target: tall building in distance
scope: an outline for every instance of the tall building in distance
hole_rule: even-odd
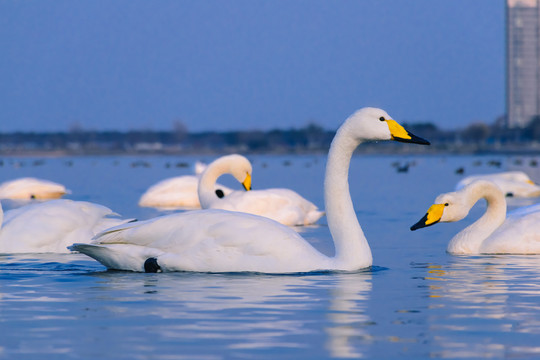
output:
[[[527,126],[533,117],[540,114],[540,0],[506,0],[507,72],[507,125],[511,128],[521,128]]]

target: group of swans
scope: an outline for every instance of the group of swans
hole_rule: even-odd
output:
[[[247,190],[251,188],[251,165],[245,157],[238,155],[224,156],[209,165],[197,180],[197,193],[202,210],[171,214],[143,221],[110,220],[111,210],[97,205],[73,201],[71,215],[84,210],[94,221],[81,229],[59,227],[51,220],[41,219],[29,210],[14,210],[7,212],[0,233],[0,251],[16,252],[17,248],[3,244],[3,238],[12,238],[26,231],[23,225],[30,221],[47,222],[64,233],[72,233],[61,246],[82,238],[76,232],[85,232],[85,237],[95,235],[89,243],[74,242],[69,248],[92,257],[110,269],[126,270],[139,272],[178,271],[288,273],[320,271],[354,271],[372,266],[371,250],[356,217],[349,191],[348,170],[353,152],[361,142],[373,140],[392,140],[426,145],[430,143],[410,133],[390,117],[383,109],[363,108],[351,115],[337,131],[329,150],[324,185],[325,208],[328,224],[335,245],[335,254],[332,258],[319,252],[294,230],[286,225],[301,225],[315,221],[323,215],[313,204],[287,189],[271,189],[255,191],[230,191],[223,197],[216,194],[217,179],[223,174],[229,173]],[[440,195],[425,215],[411,230],[443,222],[457,221],[464,218],[475,203],[482,198],[487,200],[488,206],[485,215],[454,237],[448,247],[448,252],[455,254],[501,253],[540,253],[540,236],[531,230],[540,219],[540,208],[535,206],[518,210],[506,217],[505,191],[492,181],[474,179],[455,192]],[[51,215],[45,211],[39,216],[68,217],[54,212],[51,204]],[[110,227],[112,221],[117,221],[118,225]],[[31,240],[33,235],[29,232],[27,238]],[[279,204],[282,210],[275,211]]]
[[[363,108],[349,117],[338,130],[332,142],[328,156],[324,186],[324,193],[327,221],[335,246],[335,256],[328,257],[315,249],[293,229],[268,218],[245,213],[216,209],[208,209],[168,215],[144,221],[129,223],[108,229],[97,235],[91,244],[75,244],[69,249],[86,254],[111,269],[154,272],[163,271],[238,272],[287,273],[336,270],[353,271],[372,266],[372,257],[370,248],[356,217],[349,191],[348,170],[353,152],[360,143],[367,140],[391,140],[422,144],[430,144],[425,140],[417,137],[406,130],[381,109]],[[249,184],[251,167],[246,164],[234,162],[228,170],[239,183]]]

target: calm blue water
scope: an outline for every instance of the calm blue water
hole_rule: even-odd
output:
[[[454,234],[481,214],[486,205],[478,204],[465,221],[452,224],[442,224],[412,232],[408,228],[421,218],[438,193],[452,190],[461,177],[453,172],[462,165],[466,174],[495,172],[499,169],[487,165],[487,160],[500,160],[504,170],[517,168],[514,157],[402,156],[357,156],[352,161],[350,185],[358,216],[372,248],[375,267],[369,271],[348,274],[332,273],[286,276],[180,273],[148,274],[108,271],[98,263],[79,254],[0,255],[0,359],[229,359],[410,358],[540,358],[540,256],[452,256],[445,253],[446,244]],[[177,162],[192,164],[196,159],[211,161],[211,157],[118,157],[80,158],[47,158],[35,165],[37,158],[4,158],[4,166],[0,168],[0,181],[23,176],[36,176],[63,183],[73,191],[69,198],[96,202],[110,207],[124,216],[144,219],[159,215],[157,210],[137,208],[137,199],[146,188],[162,178],[191,173],[191,168],[176,167]],[[251,156],[254,165],[253,188],[291,187],[321,207],[325,156]],[[301,233],[323,252],[332,255],[333,247],[324,217],[318,226],[304,228]],[[540,173],[525,157],[522,167],[538,182]],[[392,164],[396,162],[414,162],[408,173],[398,173]],[[509,207],[523,206],[535,201],[513,200]],[[19,206],[11,202],[3,202],[6,208]],[[225,184],[236,186],[230,179],[222,179]]]

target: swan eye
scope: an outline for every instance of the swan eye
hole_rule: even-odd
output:
[[[379,119],[380,121],[384,121],[387,120],[383,117],[380,117]]]
[[[444,206],[449,206],[449,203],[445,203]]]

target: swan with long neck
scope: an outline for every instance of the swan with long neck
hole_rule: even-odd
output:
[[[313,224],[324,215],[315,205],[291,189],[281,188],[275,188],[247,191],[234,191],[222,198],[217,197],[214,190],[217,179],[224,174],[230,173],[232,168],[242,166],[247,169],[246,179],[243,184],[246,190],[251,190],[251,165],[248,159],[241,155],[233,154],[218,158],[209,165],[201,177],[198,188],[199,200],[203,209],[219,209],[242,212],[267,217],[285,225],[298,226]]]
[[[348,168],[353,151],[364,140],[393,140],[412,143],[429,144],[428,142],[409,133],[382,109],[364,108],[351,115],[339,129],[332,143],[328,157],[325,182],[325,201],[329,226],[335,243],[335,256],[329,257],[319,252],[294,230],[270,219],[250,214],[220,210],[203,210],[171,215],[109,229],[96,237],[93,244],[74,244],[71,248],[92,257],[111,269],[154,272],[162,271],[293,273],[332,270],[353,271],[372,266],[372,256],[369,246],[356,217],[348,188]],[[232,175],[240,182],[245,183],[251,168],[242,166],[238,168],[231,168]]]
[[[522,208],[509,213],[507,218],[505,196],[501,189],[494,183],[486,180],[476,180],[457,191],[439,195],[424,217],[410,229],[414,230],[433,225],[439,222],[453,222],[458,221],[466,217],[473,206],[481,199],[485,199],[487,203],[486,211],[479,219],[454,236],[448,244],[447,251],[452,254],[536,254],[540,253],[540,209],[536,206]]]
[[[119,218],[107,207],[88,202],[59,199],[45,202],[32,204],[4,212],[0,204],[0,253],[69,253],[67,246],[75,242],[89,242],[93,236],[107,228],[121,224],[127,221]]]

